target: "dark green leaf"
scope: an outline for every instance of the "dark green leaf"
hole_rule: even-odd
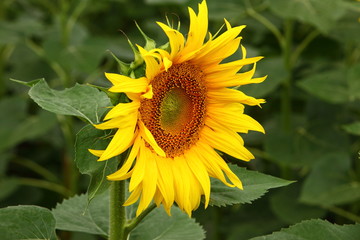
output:
[[[110,106],[110,102],[108,98],[105,93],[101,92],[96,89],[89,86],[85,86],[76,84],[74,87],[60,91],[50,89],[45,81],[40,81],[30,89],[29,94],[32,99],[41,107],[48,111],[59,114],[68,115],[79,117],[86,120],[90,123],[94,123],[99,122],[102,114],[106,111],[106,107]]]
[[[106,193],[99,195],[92,202],[88,203],[88,197],[85,195],[75,196],[69,199],[65,200],[60,204],[57,204],[56,208],[52,210],[52,214],[53,213],[56,220],[56,229],[71,231],[82,232],[107,236],[108,232],[109,204],[109,195],[106,191]]]
[[[350,96],[348,94],[348,89],[344,80],[346,76],[346,72],[343,70],[330,70],[332,71],[324,72],[312,75],[301,81],[298,85],[309,93],[320,98],[325,101],[332,103],[344,103],[350,100]]]
[[[357,240],[360,235],[360,224],[350,225],[343,225],[343,226],[332,224],[326,221],[322,220],[308,220],[295,225],[290,227],[291,228],[283,229],[279,232],[276,232],[270,235],[253,238],[250,240],[338,240],[342,239],[351,240]]]
[[[348,153],[334,152],[323,156],[316,164],[304,183],[301,195],[300,200],[307,203],[324,206],[329,206],[357,201],[360,197],[360,183],[356,182],[351,182],[344,176],[350,168],[351,164],[351,160]]]
[[[242,190],[235,188],[231,188],[225,185],[220,181],[216,179],[212,179],[211,189],[210,204],[216,206],[221,206],[244,203],[249,203],[259,198],[266,193],[269,189],[276,188],[288,185],[293,182],[271,176],[263,174],[258,172],[247,170],[245,168],[241,168],[234,165],[230,165],[232,170],[240,179],[242,181],[244,190]]]
[[[339,18],[345,14],[346,10],[344,5],[341,0],[329,0],[325,1],[317,0],[303,0],[299,1],[293,0],[269,0],[268,3],[271,10],[280,17],[294,19],[311,24],[317,27],[321,32],[327,33],[332,28],[334,24]]]
[[[171,216],[167,215],[163,208],[157,208],[150,213],[130,234],[130,240],[155,240],[153,239],[162,240],[198,240],[205,239],[205,235],[204,231],[200,225],[190,218],[186,214],[176,207],[172,207],[171,212]]]
[[[75,161],[77,166],[82,174],[86,174],[90,176],[91,180],[89,185],[88,192],[89,200],[91,200],[94,196],[103,192],[109,187],[109,181],[107,181],[106,176],[116,171],[117,166],[117,162],[114,158],[106,161],[98,162],[97,160],[98,158],[90,153],[87,149],[95,149],[100,150],[105,149],[109,142],[105,131],[100,130],[96,129],[91,125],[87,125],[82,129],[78,133],[76,138],[75,149]]]
[[[360,63],[348,69],[341,68],[328,71],[309,76],[301,81],[299,84],[299,86],[311,94],[318,97],[327,102],[334,103],[344,103],[360,99],[360,81],[357,80],[360,78]]]
[[[326,212],[325,210],[317,207],[307,205],[300,202],[299,201],[300,188],[300,184],[296,183],[288,187],[279,189],[271,196],[270,200],[271,208],[276,215],[283,221],[289,224],[294,224],[299,222],[303,220],[315,218],[320,218],[324,216]]]
[[[356,135],[360,135],[360,121],[359,121],[349,124],[343,126],[343,127],[348,133]]]
[[[50,210],[41,207],[35,206],[17,206],[13,207],[9,207],[0,209],[0,224],[1,240],[12,240],[16,239],[29,240],[39,239],[44,240],[56,240],[55,229],[55,220]]]

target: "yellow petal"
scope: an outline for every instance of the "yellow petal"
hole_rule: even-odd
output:
[[[194,148],[194,149],[199,157],[199,158],[203,163],[207,170],[211,176],[212,177],[219,179],[221,181],[226,185],[230,187],[234,187],[234,185],[227,182],[227,181],[222,170],[218,164],[218,158],[222,159],[207,143],[203,143],[206,141],[199,141],[197,144],[197,148]]]
[[[186,53],[192,52],[192,51],[196,50],[202,46],[206,35],[208,30],[208,11],[206,2],[205,0],[200,4],[198,5],[199,9],[199,12],[197,16],[193,9],[189,8],[190,22],[190,26],[184,51]]]
[[[227,106],[223,106],[220,108],[214,108],[208,109],[208,113],[209,117],[220,124],[221,124],[237,132],[247,133],[249,129],[250,130],[258,131],[264,133],[265,133],[265,131],[263,127],[255,120],[249,116],[245,114],[242,114],[242,112],[234,111],[231,110],[231,107],[227,108],[225,107]]]
[[[160,22],[157,22],[157,23],[163,30],[167,36],[168,36],[171,49],[171,60],[183,49],[184,45],[184,36],[178,31],[174,29],[173,29],[166,25]]]
[[[105,122],[99,124],[93,125],[98,129],[103,129],[101,130],[109,129],[120,128],[124,128],[131,127],[135,125],[137,121],[137,112],[124,116],[123,116],[111,119]]]
[[[202,187],[205,197],[205,208],[208,206],[210,198],[210,179],[205,167],[195,152],[191,149],[185,155],[185,159],[189,167]]]
[[[265,100],[263,99],[256,99],[250,96],[248,96],[242,92],[234,89],[223,88],[221,89],[214,89],[216,90],[210,89],[207,94],[209,102],[211,103],[222,102],[237,102],[249,105],[251,106],[258,105],[265,102]]]
[[[143,188],[141,197],[138,208],[136,214],[137,216],[144,210],[148,207],[154,196],[156,191],[157,181],[157,166],[155,158],[156,154],[155,156],[148,148],[145,148],[145,153],[146,161],[144,161],[145,165],[145,169],[144,178],[142,182],[142,188]]]
[[[105,73],[107,79],[111,81],[112,82],[114,86],[110,87],[109,90],[111,92],[124,92],[137,93],[141,93],[146,91],[148,85],[148,81],[147,79],[143,77],[136,79],[135,79],[125,76],[119,74],[109,73]]]
[[[133,113],[137,112],[137,111],[140,106],[140,101],[134,101],[130,103],[120,103],[113,107],[106,115],[104,119],[105,120],[121,116],[126,116]]]
[[[154,77],[160,73],[160,69],[161,67],[160,65],[152,55],[148,53],[145,49],[138,45],[137,46],[138,48],[140,53],[144,60],[146,65],[146,75],[147,79],[151,81]]]
[[[140,134],[145,140],[153,149],[159,156],[166,157],[166,155],[164,151],[160,148],[156,142],[156,141],[152,134],[147,128],[142,121],[139,121]]]
[[[208,144],[214,148],[226,153],[236,158],[246,161],[253,159],[254,157],[243,145],[243,141],[241,137],[237,133],[223,127],[219,125],[215,122],[207,118],[207,122],[206,124],[210,126],[204,126],[201,133],[204,137],[204,139]]]
[[[98,157],[100,157],[104,152],[104,150],[100,150],[88,149],[89,152],[94,155]]]
[[[139,152],[140,144],[140,137],[138,136],[134,141],[134,143],[131,149],[130,153],[123,166],[121,166],[121,168],[114,173],[111,173],[113,174],[107,176],[107,179],[112,180],[118,180],[128,173],[128,172],[132,166],[135,159]]]
[[[172,164],[172,159],[165,158],[161,157],[158,157],[157,160],[158,174],[159,172],[158,179],[158,187],[163,197],[165,204],[165,208],[170,208],[174,201],[174,195],[175,197],[174,188],[174,179],[172,169],[173,169]]]
[[[213,40],[209,40],[202,51],[197,54],[198,55],[194,57],[194,60],[199,61],[203,61],[209,63],[213,62],[214,61],[218,61],[218,59],[223,59],[229,56],[235,51],[238,47],[240,42],[240,38],[237,38],[241,31],[246,26],[239,26],[230,29],[222,34],[220,36]],[[210,56],[214,58],[216,59],[214,59],[210,58]]]
[[[132,145],[134,138],[134,132],[135,124],[134,126],[126,127],[127,128],[118,129],[114,136],[102,155],[101,156],[98,161],[103,161],[118,155],[125,151],[128,148]]]
[[[142,189],[141,186],[138,186],[138,187],[134,189],[134,192],[133,190],[129,197],[124,204],[124,206],[128,206],[135,203],[140,197]]]
[[[133,191],[138,185],[142,183],[143,180],[145,175],[146,165],[146,160],[147,154],[145,153],[146,149],[146,147],[143,141],[140,141],[140,150],[137,157],[136,162],[133,168],[133,173],[130,182],[129,187],[129,191]]]
[[[173,172],[175,179],[176,182],[174,183],[176,192],[176,196],[177,202],[180,208],[183,210],[190,216],[192,210],[191,205],[190,199],[192,192],[191,194],[190,185],[192,184],[190,181],[191,175],[190,177],[191,172],[188,168],[186,163],[184,163],[185,160],[181,157],[175,157],[173,161],[174,165]]]

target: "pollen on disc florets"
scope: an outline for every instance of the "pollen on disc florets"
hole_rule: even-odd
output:
[[[172,158],[181,155],[195,143],[199,138],[200,131],[204,125],[204,121],[206,114],[206,87],[204,83],[204,74],[199,67],[188,62],[179,64],[175,64],[166,71],[159,73],[151,82],[152,86],[153,96],[151,99],[143,99],[139,108],[141,119],[154,137],[157,143],[164,151],[167,157]]]

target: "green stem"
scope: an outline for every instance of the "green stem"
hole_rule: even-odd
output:
[[[28,159],[22,158],[16,157],[18,158],[13,159],[12,162],[27,168],[38,174],[47,180],[53,182],[57,182],[58,180],[58,179],[52,172],[45,168],[35,162]]]
[[[77,186],[78,188],[77,182],[79,175],[79,173],[76,168],[74,162],[74,152],[75,138],[72,117],[68,116],[58,115],[57,116],[64,138],[65,145],[65,149],[62,161],[63,167],[64,184],[74,195],[77,191]]]
[[[292,55],[290,61],[290,67],[292,68],[294,67],[296,62],[301,54],[306,48],[320,33],[318,30],[315,30],[313,31],[305,37],[303,41],[297,46]]]
[[[322,207],[332,212],[349,220],[353,221],[357,223],[360,223],[360,216],[354,214],[343,209],[334,206],[330,207]]]
[[[20,184],[25,185],[42,188],[45,189],[58,193],[65,197],[67,197],[71,196],[71,192],[68,189],[61,185],[51,182],[43,180],[36,179],[30,178],[17,178],[17,180]]]
[[[125,229],[125,235],[128,235],[143,219],[144,218],[154,209],[156,208],[156,204],[152,203],[154,204],[151,205],[145,210],[137,217],[133,219],[128,223],[126,224]]]
[[[292,76],[293,66],[291,63],[292,46],[293,38],[293,21],[288,19],[285,23],[285,39],[284,44],[282,47],[284,63],[285,68],[288,72],[286,77],[283,83],[281,107],[282,107],[282,124],[284,131],[289,132],[291,131],[292,125],[291,120],[292,106],[291,102],[292,96],[291,91],[292,93]]]
[[[126,213],[125,208],[123,205],[125,201],[125,180],[121,181],[117,181],[111,182],[110,191],[110,211],[109,240],[126,240],[127,238],[127,234],[125,234]]]
[[[248,0],[245,1],[245,2],[247,14],[255,19],[265,26],[268,30],[272,32],[275,37],[276,37],[278,41],[280,46],[283,46],[285,41],[285,40],[280,31],[275,25],[266,18],[255,11],[251,5],[250,1]]]

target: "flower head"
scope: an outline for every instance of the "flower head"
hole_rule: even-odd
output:
[[[220,151],[246,162],[255,157],[244,147],[244,143],[239,133],[246,133],[250,130],[264,132],[262,126],[250,116],[244,114],[244,105],[259,105],[265,101],[248,96],[232,87],[261,82],[266,78],[253,78],[256,63],[262,57],[246,58],[246,49],[242,47],[243,59],[226,63],[222,61],[239,49],[241,37],[239,35],[244,26],[233,27],[225,19],[226,31],[217,37],[208,36],[208,40],[204,43],[208,30],[208,12],[205,0],[199,6],[198,15],[189,7],[190,27],[186,40],[182,33],[163,23],[157,22],[169,39],[170,50],[157,49],[147,50],[137,45],[146,66],[145,76],[135,79],[117,74],[107,73],[106,77],[114,84],[108,91],[125,93],[132,102],[116,104],[106,115],[103,123],[94,126],[99,129],[118,129],[105,150],[91,150],[92,153],[100,157],[99,161],[106,160],[120,154],[129,149],[128,157],[120,169],[107,177],[111,180],[116,181],[130,179],[129,190],[131,194],[124,205],[130,205],[139,200],[137,215],[146,209],[152,200],[158,205],[163,205],[170,215],[170,207],[175,203],[188,214],[198,207],[203,196],[207,207],[210,197],[210,177],[217,178],[230,187],[242,188],[242,183],[219,155]],[[243,66],[253,64],[252,69],[246,72],[238,73]]]

